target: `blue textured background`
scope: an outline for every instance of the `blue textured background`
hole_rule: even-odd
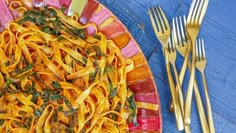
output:
[[[208,84],[209,92],[211,99],[214,120],[217,133],[236,133],[236,16],[236,0],[209,0],[208,10],[202,25],[199,37],[204,38],[207,58],[208,62],[206,70],[206,76]],[[148,14],[147,9],[150,6],[155,6],[160,5],[166,14],[166,15],[170,22],[172,17],[182,15],[187,15],[191,0],[98,0],[110,9],[126,26],[132,34],[139,44],[145,55],[151,68],[157,84],[161,102],[163,122],[163,133],[177,132],[175,124],[174,115],[168,111],[168,108],[171,100],[164,60],[161,50],[161,46],[156,38],[151,25]],[[195,101],[194,100],[192,111],[192,122],[191,127],[193,133],[197,133],[202,132],[198,117]],[[178,58],[178,66],[181,67],[182,60]],[[200,86],[202,95],[203,95],[203,89],[201,84]],[[199,72],[197,75],[198,80],[200,79]],[[185,90],[186,86],[184,86]]]

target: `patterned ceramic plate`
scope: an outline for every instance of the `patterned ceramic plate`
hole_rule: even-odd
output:
[[[121,49],[123,56],[127,57],[133,60],[135,65],[134,70],[128,73],[127,78],[128,87],[134,91],[137,104],[138,108],[138,126],[136,127],[131,123],[129,126],[130,132],[146,132],[157,133],[162,132],[162,123],[160,107],[160,102],[158,94],[156,85],[151,71],[147,62],[144,55],[139,46],[132,36],[123,24],[118,20],[116,16],[104,6],[96,0],[72,0],[74,1],[68,0],[34,0],[34,2],[39,3],[43,1],[45,4],[57,7],[59,7],[64,4],[69,7],[68,14],[77,13],[80,17],[79,21],[83,24],[90,22],[95,23],[97,26],[99,31],[105,34],[107,38],[113,40],[117,46]],[[92,33],[93,31],[92,29],[88,29],[88,32]],[[154,104],[156,108],[151,108]],[[30,0],[24,0],[27,1],[32,1]]]

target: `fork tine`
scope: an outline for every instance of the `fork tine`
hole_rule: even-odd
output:
[[[202,47],[203,59],[206,59],[205,51],[205,47],[204,44],[205,46],[204,41],[202,38],[201,42],[202,40]]]
[[[192,17],[194,7],[197,1],[198,0],[193,0],[193,1],[190,7],[188,15],[187,21],[190,25],[190,21]]]
[[[198,40],[196,40],[196,57],[197,61],[199,58],[199,54],[198,51],[199,53],[198,46],[199,48],[198,44]]]
[[[183,26],[182,18],[183,17],[179,16],[180,27],[181,33],[181,38],[182,38],[181,42],[183,46],[183,42],[186,41],[185,33],[183,32],[185,32],[183,27],[185,27],[185,23]]]
[[[171,37],[172,39],[171,40],[171,44],[172,52],[174,52],[176,48],[176,46],[174,42],[174,35],[172,33]]]
[[[160,30],[158,31],[162,31],[163,34],[165,30],[166,29],[164,24],[162,23],[164,23],[161,17],[161,14],[158,8],[156,8],[158,7],[154,8],[156,12],[158,15],[156,16],[159,16],[155,19],[158,19],[160,24]]]
[[[209,0],[205,0],[203,8],[200,16],[199,19],[198,23],[201,24],[204,17],[206,13],[207,8],[208,6]]]
[[[198,10],[199,12],[200,3],[203,1],[201,0],[197,0],[197,2],[194,8],[194,9],[191,20],[191,24],[195,24],[193,23],[196,22],[196,15]]]
[[[188,37],[186,26],[187,26],[186,19],[185,15],[183,16],[184,22],[184,31],[186,44],[188,42],[187,35]]]
[[[180,19],[179,21],[177,16],[176,18],[176,28],[177,26],[176,30],[177,29],[178,43],[177,42],[178,45],[182,44],[182,38],[181,37],[179,25],[181,25]]]
[[[167,29],[168,31],[169,23],[161,7],[159,6],[158,5],[159,12],[160,10],[161,17],[160,17],[163,21],[162,20],[163,24],[163,29],[165,26],[166,31]]]
[[[194,23],[197,23],[195,24],[199,23],[199,19],[201,14],[202,14],[202,10],[205,2],[205,0],[201,0],[201,1],[196,14]]]
[[[169,38],[168,43],[168,51],[170,54],[171,50],[171,38]]]
[[[177,37],[176,33],[177,35],[176,29],[176,25],[175,27],[176,21],[175,23],[175,18],[173,18],[172,21],[173,28],[172,35],[171,37],[173,41],[171,42],[176,43],[178,44]]]
[[[156,36],[159,31],[158,30],[160,27],[159,21],[158,21],[156,13],[155,14],[153,7],[152,9],[148,8],[148,10],[150,18],[152,25],[154,28],[153,28],[155,32]],[[156,18],[156,23],[155,21]],[[151,10],[152,10],[152,11],[151,12]]]
[[[199,55],[201,61],[203,59],[202,50],[202,44],[201,39],[198,39],[199,44],[198,42],[199,51]]]

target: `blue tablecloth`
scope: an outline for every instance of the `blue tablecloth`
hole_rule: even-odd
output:
[[[205,42],[206,54],[208,63],[206,70],[206,75],[212,106],[214,120],[217,133],[236,133],[236,16],[236,0],[209,0],[208,10],[203,22],[199,36],[200,38],[204,38]],[[172,17],[181,15],[185,15],[187,16],[191,0],[101,0],[99,1],[109,8],[126,26],[138,42],[146,57],[151,68],[157,84],[161,102],[163,122],[163,133],[178,132],[175,125],[174,115],[168,111],[171,99],[170,91],[169,89],[163,54],[162,54],[160,42],[157,40],[152,28],[147,11],[148,6],[155,6],[160,5],[166,14],[170,22]],[[192,120],[191,127],[193,133],[197,133],[202,132],[198,117],[195,100],[192,106]],[[178,60],[178,68],[181,68],[182,59]],[[202,84],[200,84],[201,93],[204,97]],[[198,81],[200,81],[200,76],[198,72],[197,77]],[[184,86],[185,91],[188,86]]]

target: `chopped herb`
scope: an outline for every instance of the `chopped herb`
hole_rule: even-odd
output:
[[[23,128],[29,129],[30,127],[28,125],[24,125]]]
[[[58,81],[54,81],[52,84],[53,87],[57,89],[60,89],[61,87]]]
[[[114,66],[112,65],[108,65],[106,66],[105,66],[103,75],[104,74],[106,74],[110,72],[114,72]]]
[[[30,21],[32,19],[28,16],[26,16],[18,22],[18,24],[22,24],[27,21]],[[26,10],[25,14],[27,12]]]
[[[100,67],[96,67],[95,70],[95,72],[89,74],[89,82],[91,83],[95,80],[97,75],[100,75],[101,71]]]
[[[38,98],[40,95],[40,93],[36,91],[35,87],[35,83],[33,82],[32,86],[30,87],[28,93],[32,94],[33,96],[31,100],[32,102],[36,104],[38,102]]]
[[[48,87],[47,87],[44,92],[43,94],[43,98],[46,100],[48,100],[50,95],[50,92]]]
[[[136,109],[136,105],[135,102],[134,97],[132,94],[129,98],[127,98],[128,103],[128,107],[133,111],[137,110]]]
[[[117,88],[112,88],[110,91],[109,99],[110,97],[110,99],[114,98],[117,94]]]
[[[81,131],[81,133],[86,133],[86,129],[84,127]]]
[[[94,36],[95,39],[101,40],[101,36],[98,36],[96,33]]]
[[[60,29],[56,28],[53,28],[51,31],[52,34],[57,36],[60,35]]]
[[[69,133],[73,133],[74,132],[72,127],[68,127],[64,130]]]
[[[3,125],[3,124],[5,120],[1,119],[0,120],[0,126]]]
[[[50,17],[56,17],[57,16],[57,12],[53,9],[49,9],[47,12],[47,15]]]
[[[33,68],[35,66],[32,64],[30,64],[23,69],[19,71],[19,74],[29,70]]]
[[[114,98],[117,94],[117,88],[113,88],[112,82],[111,82],[110,78],[108,78],[110,91],[109,97],[110,99]]]
[[[79,60],[73,57],[71,58],[73,58],[75,62],[80,63],[81,63],[82,66],[82,64],[85,65],[87,64],[87,58],[86,57],[82,57],[82,61]]]
[[[25,122],[26,122],[26,125],[23,126],[28,129],[29,129],[31,125],[33,118],[31,115],[30,118],[29,116]]]
[[[117,115],[115,114],[111,114],[112,121],[113,119],[115,121],[117,119]]]
[[[41,116],[42,113],[40,109],[37,109],[36,111],[35,109],[34,116],[37,117]]]
[[[15,120],[13,120],[14,124],[18,126],[19,127],[23,126],[22,125],[21,123]]]
[[[0,98],[7,92],[7,88],[3,88],[3,89],[0,93]]]
[[[83,57],[82,58],[82,59],[85,65],[86,63],[87,65],[87,58]]]
[[[73,28],[68,30],[70,30],[70,32],[72,32],[75,36],[79,36],[81,39],[85,39],[86,38],[86,34],[85,29],[81,29]]]
[[[63,106],[59,106],[57,109],[58,111],[63,112]]]
[[[54,101],[58,101],[62,99],[63,98],[59,95],[57,94],[53,94],[51,95],[50,95],[49,99]]]
[[[96,72],[92,72],[94,73],[90,73],[89,76],[89,82],[91,83],[95,80],[96,74]]]
[[[137,115],[136,114],[133,118],[133,122],[135,127],[139,126],[138,125],[137,119]]]
[[[51,30],[50,26],[43,26],[41,29],[43,32],[51,34],[52,32],[52,28]]]
[[[76,80],[78,79],[70,79],[72,80],[67,80],[67,82],[72,83]]]
[[[41,82],[42,82],[42,80],[39,74],[37,72],[36,74],[36,80],[37,80]]]
[[[128,99],[127,97],[128,107],[132,112],[130,115],[128,119],[130,120],[128,121],[133,121],[134,122],[134,126],[138,126],[136,113],[136,109],[137,107],[135,103],[134,96],[135,95],[131,95]]]
[[[71,108],[70,109],[69,111],[65,111],[64,114],[66,116],[74,115],[72,114],[74,113],[78,110]]]
[[[66,9],[66,6],[64,5],[62,5],[61,9],[60,7],[61,12],[65,13]]]
[[[68,108],[72,108],[71,105],[70,101],[66,98],[64,96],[64,101]]]
[[[92,51],[93,49],[96,53],[96,57],[105,56],[104,52],[103,54],[99,46],[94,45],[90,47],[86,50],[86,54],[88,54],[89,55]]]
[[[58,41],[66,40],[66,38],[62,36],[58,36],[57,38],[57,42]]]
[[[49,103],[47,101],[45,102],[41,105],[41,110],[44,110]]]
[[[4,63],[6,67],[7,66],[9,65],[9,62],[6,62]]]
[[[14,82],[10,79],[7,79],[6,84],[6,88],[10,88],[8,87]]]

